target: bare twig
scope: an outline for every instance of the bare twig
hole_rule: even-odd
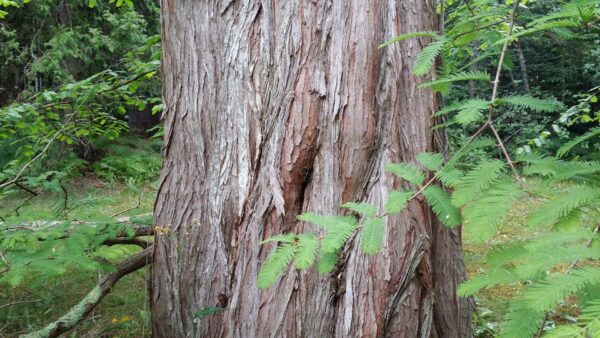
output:
[[[14,184],[21,189],[33,195],[33,196],[37,196],[39,194],[29,188],[25,186],[21,183],[19,182],[15,182]]]

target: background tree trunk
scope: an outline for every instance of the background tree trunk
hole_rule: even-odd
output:
[[[152,285],[153,334],[157,337],[466,337],[469,324],[468,305],[455,296],[455,287],[465,274],[457,235],[436,222],[425,202],[416,198],[401,216],[389,217],[383,252],[368,258],[357,249],[357,237],[348,244],[334,273],[322,277],[313,269],[303,272],[291,270],[274,286],[264,291],[256,287],[257,270],[272,246],[259,246],[260,241],[276,233],[314,230],[311,225],[296,221],[296,216],[306,210],[329,215],[340,213],[339,205],[345,201],[368,200],[382,206],[390,189],[398,188],[399,182],[383,172],[383,166],[389,162],[413,161],[415,154],[435,148],[431,116],[438,100],[430,91],[417,89],[418,80],[409,73],[414,59],[424,44],[415,39],[380,50],[376,45],[400,33],[435,29],[434,0],[276,1],[214,1],[162,0],[163,44],[165,159],[155,211],[156,227]],[[212,306],[227,307],[227,312],[194,320],[194,312]]]

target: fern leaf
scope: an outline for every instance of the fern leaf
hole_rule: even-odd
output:
[[[497,100],[498,103],[506,103],[522,108],[527,108],[537,112],[554,112],[560,109],[560,105],[554,101],[546,100],[535,98],[529,95],[515,95],[502,98]]]
[[[362,227],[361,236],[361,245],[362,251],[369,255],[373,255],[377,253],[380,249],[382,245],[385,230],[384,221],[382,218],[374,217],[369,217],[364,223]]]
[[[594,138],[600,135],[600,127],[595,127],[584,134],[566,143],[559,148],[557,152],[557,157],[562,157],[567,154],[576,146],[584,142]]]
[[[496,231],[498,226],[507,214],[517,199],[522,196],[523,192],[518,184],[515,183],[513,179],[508,177],[491,186],[487,189],[482,191],[478,198],[464,207],[463,214],[465,227],[465,231],[472,240],[476,242],[480,242],[485,240],[492,236]]]
[[[462,297],[473,295],[483,289],[502,284],[508,284],[520,281],[521,277],[517,275],[513,272],[506,269],[496,269],[483,275],[476,276],[464,282],[458,287],[457,294]]]
[[[358,202],[348,202],[341,205],[342,207],[353,211],[364,216],[374,216],[376,215],[378,210],[377,209],[373,204],[364,202],[356,203]]]
[[[412,197],[413,193],[412,191],[404,190],[396,190],[389,193],[384,209],[387,213],[394,214],[398,214],[402,212],[408,201],[410,197]]]
[[[448,193],[437,186],[430,186],[423,191],[423,195],[432,208],[433,211],[441,222],[447,226],[451,227],[455,227],[461,224],[461,214],[459,209],[452,204]]]
[[[343,247],[347,240],[351,237],[354,232],[356,228],[356,223],[355,219],[351,218],[353,222],[345,221],[341,221],[327,228],[327,232],[321,242],[321,247],[323,252],[326,253],[336,252]]]
[[[445,185],[443,186],[452,187],[456,187],[460,182],[464,175],[463,174],[460,170],[446,167],[442,170],[437,173],[437,176],[440,181]]]
[[[314,263],[316,255],[317,255],[319,246],[319,242],[317,238],[314,233],[306,233],[296,236],[298,237],[298,241],[296,245],[296,253],[294,259],[294,263],[297,269],[305,269],[309,267]]]
[[[331,253],[321,253],[321,255],[317,263],[317,271],[322,274],[325,274],[331,272],[335,267],[337,263],[339,256],[338,258],[338,253],[334,252],[329,252]]]
[[[439,39],[440,37],[436,32],[430,31],[425,31],[421,32],[414,32],[401,35],[395,37],[387,41],[380,45],[379,44],[379,48],[382,48],[398,42],[400,42],[411,38],[428,37],[435,39]]]
[[[474,169],[467,173],[456,187],[456,189],[452,196],[452,202],[458,206],[462,206],[474,198],[477,193],[493,184],[498,178],[505,168],[505,164],[503,161],[495,160],[484,160]]]
[[[416,155],[416,160],[429,170],[433,171],[437,171],[438,170],[442,167],[444,159],[442,155],[438,153],[434,153],[424,152],[425,153],[420,153]]]
[[[538,208],[536,210],[528,219],[527,223],[529,227],[534,227],[551,226],[578,209],[598,200],[600,196],[600,191],[596,188],[585,186],[574,186],[569,191],[562,194],[547,202]]]
[[[257,283],[259,288],[267,288],[276,282],[282,275],[294,258],[296,249],[294,245],[286,243],[275,248],[269,255],[259,270]]]
[[[439,40],[435,41],[424,48],[417,56],[413,69],[413,74],[417,76],[422,76],[428,74],[433,66],[435,59],[439,54],[447,41],[441,37]]]
[[[483,118],[482,112],[488,109],[490,102],[486,100],[476,99],[472,99],[463,103],[459,108],[458,112],[455,116],[455,120],[460,124],[464,126],[468,125],[475,122],[481,121]]]
[[[398,177],[416,185],[420,185],[424,182],[425,177],[422,171],[416,167],[412,165],[405,163],[398,163],[394,164],[389,164],[385,166],[385,171],[393,174]]]
[[[532,284],[523,292],[522,299],[524,305],[532,311],[543,312],[552,308],[567,296],[580,290],[591,284],[597,284],[600,280],[600,268],[586,267],[572,270],[570,274],[556,274],[549,277],[545,280]]]
[[[429,88],[443,84],[447,84],[460,81],[483,81],[490,82],[490,77],[488,73],[481,71],[465,71],[446,76],[432,81],[420,84],[418,88]]]
[[[499,338],[532,338],[538,330],[544,318],[544,313],[531,311],[529,308],[522,306],[522,304],[518,302],[512,302],[508,308],[508,312],[505,316],[505,320],[501,324]]]

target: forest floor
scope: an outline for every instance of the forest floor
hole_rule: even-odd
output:
[[[32,199],[27,203],[21,206],[26,195],[4,201],[0,207],[0,215],[8,222],[26,223],[59,218],[82,221],[114,216],[119,213],[119,217],[139,215],[151,212],[155,196],[154,187],[134,188],[121,184],[110,184],[88,177],[66,186],[67,194],[66,210],[64,192],[45,193]],[[0,338],[16,336],[42,326],[62,315],[82,298],[98,281],[99,276],[89,272],[73,271],[60,279],[44,281],[44,285],[23,284],[19,287],[0,289]],[[72,333],[71,337],[140,337],[149,336],[149,306],[145,288],[148,270],[144,269],[124,278],[84,322]],[[465,237],[463,248],[469,276],[473,276],[486,270],[485,258],[493,244],[501,244],[510,240],[531,238],[537,234],[524,226],[524,216],[536,201],[527,201],[517,206],[493,239],[486,243],[474,243]],[[497,323],[505,312],[511,298],[519,289],[519,284],[492,288],[482,291],[476,299],[478,306],[475,322],[478,337],[490,337],[497,328]],[[132,246],[114,246],[110,250],[122,250],[123,254],[131,253]]]

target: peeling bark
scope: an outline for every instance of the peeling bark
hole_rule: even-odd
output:
[[[409,74],[415,57],[427,41],[412,40],[379,50],[377,44],[401,33],[436,29],[434,1],[401,0],[375,1],[204,1],[162,0],[165,149],[160,188],[155,207],[156,228],[152,283],[153,337],[466,337],[469,329],[468,304],[457,299],[454,289],[465,274],[457,235],[435,221],[427,204],[416,198],[401,216],[388,217],[383,252],[370,258],[359,252],[356,237],[347,245],[334,274],[322,277],[313,270],[301,272],[290,269],[276,285],[264,291],[256,287],[257,272],[270,247],[257,244],[274,233],[316,230],[311,225],[296,221],[297,214],[308,211],[326,214],[340,214],[339,204],[364,199],[382,207],[390,190],[405,184],[382,172],[386,163],[414,160],[415,154],[435,149],[431,115],[437,107],[437,97],[429,91],[418,89],[419,80]],[[196,320],[193,313],[211,306],[226,307],[226,312]]]

